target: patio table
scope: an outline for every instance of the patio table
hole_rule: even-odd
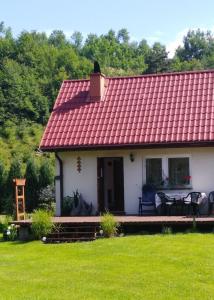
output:
[[[207,215],[208,213],[208,198],[206,194],[207,193],[201,192],[201,197],[198,199],[199,207],[200,214],[205,215],[203,214]],[[176,198],[174,199],[179,202],[180,201],[189,194],[187,193],[182,193],[184,192],[178,193],[180,192],[176,192],[174,193],[164,193],[168,196],[172,198]],[[161,205],[161,200],[157,193],[155,197],[155,201],[156,209]],[[188,198],[184,200],[186,201],[184,202],[188,202]],[[189,196],[189,198],[189,203],[191,200]]]

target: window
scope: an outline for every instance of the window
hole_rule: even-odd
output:
[[[184,185],[188,185],[190,184],[189,165],[189,158],[183,157],[185,158],[170,158],[168,159],[169,177],[169,185],[173,186]]]
[[[160,186],[161,185],[162,177],[162,159],[160,158],[152,158],[146,160],[146,182],[152,184],[156,186]]]
[[[155,185],[158,188],[168,189],[172,188],[173,189],[186,188],[191,187],[190,164],[190,157],[160,157],[158,158],[147,158],[145,161],[145,171],[146,183]]]

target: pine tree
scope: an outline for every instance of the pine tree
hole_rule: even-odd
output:
[[[5,178],[5,174],[4,165],[2,161],[0,161],[0,211],[1,213],[3,208],[4,194]]]
[[[21,162],[19,158],[18,160],[17,158],[12,161],[8,175],[5,188],[6,198],[4,208],[7,214],[13,214],[14,210],[15,203],[14,196],[14,188],[13,179],[18,178],[22,178],[21,166]]]
[[[54,172],[53,168],[50,164],[48,160],[45,160],[42,164],[40,168],[39,177],[39,189],[40,189],[44,188],[53,183],[54,176]]]
[[[32,211],[37,208],[38,204],[39,190],[38,191],[39,183],[39,174],[38,167],[36,164],[34,159],[33,158],[29,158],[27,162],[25,177],[26,179],[26,205],[27,211]]]

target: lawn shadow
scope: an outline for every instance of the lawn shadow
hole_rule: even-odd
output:
[[[20,241],[18,240],[14,241],[2,240],[4,239],[0,240],[0,244],[3,243],[1,244],[5,243],[9,243],[8,242],[12,244],[13,245],[17,245],[26,244],[32,242],[32,240],[26,241]]]

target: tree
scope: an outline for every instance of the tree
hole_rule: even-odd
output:
[[[48,104],[47,99],[42,94],[38,84],[38,81],[35,77],[31,69],[25,66],[19,64],[15,61],[10,59],[3,60],[2,72],[0,75],[0,84],[2,87],[2,89],[5,112],[5,119],[9,118],[15,114],[17,116],[36,121],[40,123],[44,123],[47,121],[48,113]]]
[[[182,61],[189,61],[193,59],[200,60],[209,53],[209,48],[213,45],[214,41],[213,37],[210,31],[204,32],[199,29],[195,31],[193,30],[188,31],[187,35],[184,37],[183,42],[183,47],[178,47],[177,51],[176,49],[176,54],[178,58]]]
[[[148,55],[150,51],[150,48],[146,40],[144,39],[142,40],[141,40],[139,44],[137,49],[138,55],[142,55],[146,58]]]
[[[182,71],[186,71],[199,70],[203,69],[203,64],[201,60],[191,59],[193,60],[187,61],[182,61],[177,57],[173,59],[172,59],[170,63],[170,70],[173,71],[178,71],[176,72]]]
[[[48,186],[49,185],[53,184],[54,174],[54,170],[52,166],[49,162],[48,160],[44,160],[42,164],[41,165],[39,172],[39,189],[42,189]]]
[[[26,181],[26,207],[28,211],[32,211],[37,208],[38,204],[39,191],[38,186],[39,188],[39,174],[38,167],[36,164],[35,160],[33,158],[29,158],[26,165],[26,171],[25,175]]]
[[[211,52],[211,50],[208,56],[207,54],[207,56],[202,59],[204,60],[199,61],[202,63],[203,67],[203,68],[208,69],[214,69],[214,51]]]
[[[146,73],[157,73],[167,71],[167,70],[169,67],[168,52],[167,54],[166,50],[165,46],[164,46],[159,43],[154,43],[153,47],[152,48],[148,54],[145,60],[145,61],[148,66]]]
[[[13,186],[13,179],[18,178],[22,178],[21,164],[21,160],[18,158],[13,159],[12,161],[8,175],[7,182],[8,187],[8,191],[11,191]]]
[[[64,35],[63,31],[59,30],[54,30],[49,37],[49,43],[58,48],[63,47],[69,43],[67,42],[65,34]]]
[[[0,37],[2,36],[6,38],[12,38],[12,32],[10,27],[6,27],[4,23],[5,22],[0,22]]]
[[[13,214],[14,212],[14,204],[15,206],[14,199],[14,188],[13,179],[18,178],[22,178],[21,166],[21,162],[20,159],[16,158],[12,160],[12,161],[8,175],[6,182],[5,193],[5,197],[4,210],[9,214]]]
[[[82,33],[78,31],[76,31],[72,34],[71,39],[71,41],[74,46],[79,50],[80,50],[82,46],[83,38]]]
[[[129,31],[128,33],[127,29],[123,28],[119,30],[117,36],[117,38],[120,43],[128,44],[130,38],[129,35]]]
[[[112,30],[109,30],[107,34],[106,33],[105,38],[109,40],[110,41],[114,41],[115,43],[116,39],[116,35],[115,31],[111,29]]]
[[[7,57],[9,58],[13,58],[15,55],[15,50],[16,52],[15,45],[15,40],[13,39],[11,29],[5,27],[3,22],[1,22],[0,25],[0,64],[1,66],[1,61]]]
[[[2,212],[3,208],[4,195],[5,181],[5,170],[4,165],[2,161],[0,161],[0,212]]]

